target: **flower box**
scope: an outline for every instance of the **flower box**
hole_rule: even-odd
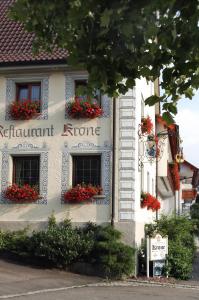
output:
[[[142,134],[151,134],[153,129],[153,124],[151,119],[148,115],[148,117],[145,118],[145,117],[141,119],[141,130]]]
[[[142,193],[141,196],[141,208],[145,208],[146,206],[147,210],[149,210],[156,211],[160,209],[160,203],[158,199],[150,194],[151,193]]]
[[[24,101],[17,101],[13,102],[10,106],[10,114],[13,120],[28,120],[38,116],[40,109],[40,103],[39,101],[35,101],[28,100]]]
[[[98,117],[102,115],[103,111],[100,106],[96,103],[93,103],[89,101],[81,100],[80,98],[76,97],[74,101],[69,103],[69,104],[67,107],[67,111],[69,116],[76,119],[85,118],[93,119]]]
[[[97,194],[99,195],[94,195],[93,198],[94,199],[98,200],[103,199],[107,198],[105,197],[107,196],[103,194],[101,195]]]
[[[101,192],[101,188],[99,187],[93,186],[89,184],[89,185],[82,184],[78,184],[78,185],[74,187],[67,191],[64,195],[64,201],[67,203],[83,203],[89,201],[91,201],[94,197],[98,196],[102,196],[98,194],[102,193]]]
[[[22,186],[18,186],[17,184],[13,184],[9,186],[8,186],[4,193],[5,198],[6,198],[11,201],[17,203],[27,203],[34,202],[41,198],[39,194],[37,189],[27,184],[26,184]]]

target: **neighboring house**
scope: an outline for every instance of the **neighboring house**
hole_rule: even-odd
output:
[[[32,54],[32,34],[24,32],[21,24],[8,20],[6,15],[8,8],[14,1],[2,0],[0,4],[0,147],[0,164],[1,200],[0,228],[17,229],[29,225],[33,228],[38,228],[45,225],[49,217],[53,212],[58,222],[68,217],[74,224],[81,225],[88,221],[95,222],[99,224],[112,223],[123,232],[123,239],[131,245],[139,244],[144,236],[144,224],[153,221],[156,217],[156,212],[140,207],[140,197],[141,191],[148,192],[156,197],[156,165],[153,155],[147,152],[149,157],[146,158],[146,144],[140,135],[140,126],[142,117],[150,116],[155,128],[155,107],[145,107],[144,99],[154,94],[154,83],[148,83],[143,79],[137,80],[135,88],[117,99],[110,99],[105,95],[95,94],[95,104],[102,108],[103,113],[100,117],[92,118],[72,118],[68,111],[69,103],[73,101],[79,86],[85,86],[88,75],[85,71],[72,69],[67,63],[67,51],[57,49],[51,54],[42,53],[36,56]],[[65,193],[71,188],[82,182],[102,187],[102,194],[88,202],[74,204],[64,200]],[[5,197],[5,192],[10,185],[15,184],[22,185],[27,183],[31,186],[36,186],[41,197],[36,202],[30,203],[12,201]],[[17,120],[16,111],[11,113],[10,107],[15,102],[15,106],[23,104],[27,100],[34,104],[38,100],[37,113],[33,119],[23,120]]]
[[[189,213],[190,207],[193,203],[193,201],[195,201],[197,195],[197,191],[199,184],[199,169],[195,166],[185,160],[181,165],[180,171],[181,187],[181,207],[182,213]]]
[[[180,174],[179,172],[180,168],[180,164],[177,163],[179,157],[178,157],[181,152],[180,147],[180,142],[179,129],[178,125],[174,124],[168,126],[161,116],[157,114],[156,119],[156,130],[160,141],[160,145],[162,145],[162,156],[160,160],[158,160],[157,183],[157,191],[158,197],[161,202],[161,207],[160,214],[166,214],[179,213],[180,209],[179,199],[180,195]]]

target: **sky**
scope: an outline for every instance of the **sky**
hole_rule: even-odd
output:
[[[178,108],[178,113],[175,119],[177,124],[179,125],[180,136],[183,141],[182,145],[185,159],[194,165],[199,168],[199,90],[198,90],[192,100],[186,99],[182,99],[179,101]]]

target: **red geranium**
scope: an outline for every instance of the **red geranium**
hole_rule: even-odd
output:
[[[176,125],[174,124],[167,124],[167,122],[161,117],[163,116],[157,115],[156,114],[156,119],[158,123],[163,125],[164,127],[169,129],[174,130]]]
[[[141,204],[141,208],[143,208],[147,207],[148,211],[150,208],[152,211],[156,211],[160,209],[160,203],[158,199],[153,196],[149,193],[142,193],[141,197],[142,199]]]
[[[73,118],[77,118],[75,119],[82,118],[90,118],[92,119],[101,116],[103,112],[100,106],[96,103],[94,103],[87,101],[82,100],[77,97],[76,96],[75,101],[71,102],[67,108],[68,114]]]
[[[13,102],[10,106],[10,113],[12,118],[16,120],[28,120],[32,118],[39,113],[40,106],[40,102],[39,101],[35,101],[28,100],[24,101],[17,101]]]
[[[17,184],[13,184],[6,189],[4,193],[4,196],[11,201],[18,203],[29,202],[33,202],[39,199],[40,197],[38,192],[36,188],[31,187],[30,185],[26,184],[22,186],[18,186]]]
[[[146,118],[142,118],[141,123],[141,130],[143,134],[151,134],[151,133],[153,129],[153,124],[151,119],[149,116]]]
[[[84,202],[93,198],[93,196],[98,195],[101,191],[102,190],[100,187],[96,187],[91,185],[78,184],[78,185],[72,188],[66,192],[64,196],[64,200],[67,202],[79,203]]]

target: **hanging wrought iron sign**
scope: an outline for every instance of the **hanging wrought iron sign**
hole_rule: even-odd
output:
[[[150,134],[143,133],[142,126],[142,124],[140,124],[138,133],[140,145],[141,149],[139,157],[139,167],[141,167],[142,168],[144,163],[151,163],[159,161],[162,157],[163,155],[166,137],[165,135],[160,137],[152,132],[152,130]]]

